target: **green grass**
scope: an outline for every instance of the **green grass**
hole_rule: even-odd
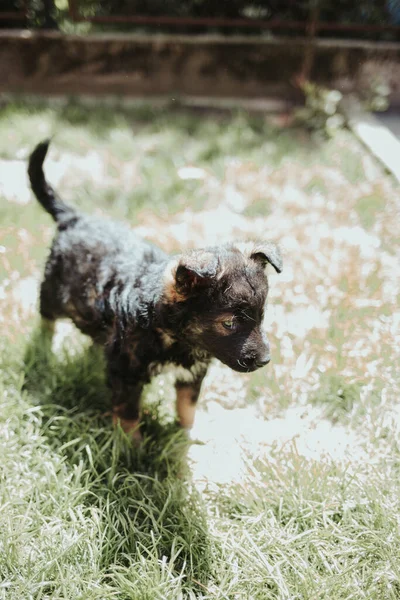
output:
[[[117,589],[133,598],[157,597],[162,591],[194,586],[193,580],[206,581],[211,568],[210,546],[201,498],[187,483],[185,466],[186,439],[175,423],[163,415],[155,405],[144,410],[143,427],[146,439],[140,448],[135,448],[121,431],[111,431],[108,418],[100,416],[110,405],[104,382],[101,355],[92,349],[80,350],[76,357],[64,352],[57,358],[48,354],[40,340],[34,335],[19,364],[10,359],[2,366],[8,392],[1,413],[2,424],[10,424],[13,434],[11,440],[2,439],[3,477],[9,484],[1,490],[1,505],[7,508],[1,528],[3,554],[0,562],[2,577],[15,598],[33,594],[37,597],[100,598],[114,597]],[[25,372],[24,378],[16,378],[18,373]],[[166,563],[161,570],[159,560]],[[17,516],[22,508],[22,518]]]
[[[174,249],[180,246],[179,230],[167,226],[186,224],[189,237],[199,235],[196,214],[227,205],[232,188],[244,201],[231,212],[247,236],[255,230],[283,243],[286,268],[281,278],[272,274],[268,313],[273,360],[270,366],[246,378],[215,365],[199,405],[199,443],[192,444],[176,426],[171,381],[161,378],[146,390],[143,409],[143,445],[135,447],[120,429],[113,429],[107,416],[110,405],[102,354],[81,337],[71,333],[59,351],[51,352],[37,329],[36,309],[26,308],[18,285],[41,272],[53,230],[50,219],[34,201],[22,206],[3,194],[0,210],[0,599],[238,600],[398,600],[400,593],[400,484],[398,340],[399,285],[393,274],[395,230],[393,208],[400,197],[389,177],[379,175],[371,182],[364,173],[364,151],[346,130],[327,142],[316,142],[300,130],[284,130],[265,117],[236,113],[209,113],[179,110],[85,108],[74,101],[62,107],[9,103],[0,114],[0,160],[24,160],[38,139],[55,134],[50,157],[59,168],[70,161],[57,186],[63,197],[90,212],[102,212],[149,228],[152,238]],[[198,179],[181,178],[180,169],[191,165],[201,170]],[[239,475],[227,477],[238,455],[244,467]],[[209,229],[224,226],[228,223],[210,222]],[[197,470],[203,459],[207,476]],[[232,226],[232,237],[239,235],[238,225]]]
[[[188,164],[195,164],[221,180],[224,176],[226,159],[245,156],[247,160],[261,165],[265,157],[277,164],[289,148],[297,152],[293,138],[270,125],[261,117],[254,117],[249,120],[241,113],[225,116],[200,118],[189,111],[165,111],[140,108],[122,111],[105,108],[90,109],[73,102],[57,110],[34,104],[28,108],[12,105],[2,109],[0,121],[0,158],[27,157],[35,143],[48,136],[54,136],[54,146],[59,157],[67,152],[82,155],[95,148],[104,164],[110,185],[101,184],[87,172],[79,174],[79,187],[74,176],[65,185],[66,195],[70,194],[75,204],[87,210],[93,210],[93,195],[95,191],[96,207],[102,206],[110,213],[122,218],[133,219],[142,208],[148,207],[151,197],[151,209],[165,217],[185,208],[190,197],[190,208],[201,210],[209,198],[197,180],[181,180],[177,169]],[[127,182],[121,193],[121,167],[126,167]],[[279,144],[271,143],[278,137]]]
[[[362,224],[366,229],[370,229],[374,224],[379,213],[384,207],[382,202],[382,198],[378,195],[371,194],[360,198],[357,203],[356,209],[360,216]]]

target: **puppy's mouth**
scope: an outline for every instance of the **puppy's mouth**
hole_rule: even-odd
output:
[[[252,361],[248,363],[239,359],[235,361],[226,361],[222,359],[218,359],[234,371],[242,373],[248,373],[253,372],[265,365],[254,362]]]

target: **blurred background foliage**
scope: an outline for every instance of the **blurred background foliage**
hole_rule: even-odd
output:
[[[155,0],[77,0],[73,3],[84,18],[99,17],[148,16],[152,17],[163,16],[182,18],[208,18],[247,19],[288,22],[288,27],[277,30],[286,35],[299,35],[299,29],[289,27],[289,22],[298,21],[304,23],[312,21],[318,12],[318,21],[342,25],[389,26],[400,25],[400,0],[325,0]],[[16,27],[21,26],[55,28],[63,29],[67,23],[71,25],[68,0],[1,0],[0,12],[20,11],[26,15],[25,20],[10,17],[0,19],[0,27]],[[272,30],[258,28],[256,21],[253,27],[240,28],[235,27],[223,28],[216,26],[199,25],[194,27],[185,25],[175,26],[162,25],[162,29],[167,31],[194,32],[255,33],[270,34]],[[382,32],[361,30],[353,31],[319,31],[318,36],[350,37],[376,39],[398,39],[399,33],[394,30]],[[104,25],[107,29],[144,31],[144,25],[120,22]],[[159,31],[161,26],[157,25],[146,29]],[[105,28],[100,25],[91,25],[94,30]]]

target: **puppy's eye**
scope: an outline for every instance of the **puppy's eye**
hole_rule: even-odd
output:
[[[223,321],[222,322],[223,327],[228,330],[235,330],[236,328],[236,324],[234,320],[232,318],[231,320],[227,320]]]

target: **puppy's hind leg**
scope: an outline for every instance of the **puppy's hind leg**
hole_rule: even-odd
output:
[[[24,387],[28,388],[41,386],[49,372],[49,366],[53,358],[52,349],[52,341],[55,321],[42,317],[38,326],[34,329],[26,346],[24,354],[24,364],[25,378]]]
[[[46,318],[42,316],[40,324],[40,336],[43,346],[43,348],[46,353],[51,352],[52,348],[52,343],[55,331],[55,320]]]
[[[55,329],[55,321],[58,316],[53,305],[56,295],[54,289],[46,278],[41,285],[40,294],[40,311],[41,319],[39,324],[34,330],[26,347],[24,358],[26,379],[39,380],[40,376],[44,374],[44,369],[48,370],[48,365],[51,360],[52,352],[52,342]]]
[[[58,318],[63,316],[62,302],[60,301],[61,294],[57,279],[52,272],[52,263],[50,259],[46,267],[45,278],[41,284],[40,295],[40,309],[41,321],[39,331],[40,338],[44,351],[48,354],[52,349],[52,343],[55,331],[55,323]]]

